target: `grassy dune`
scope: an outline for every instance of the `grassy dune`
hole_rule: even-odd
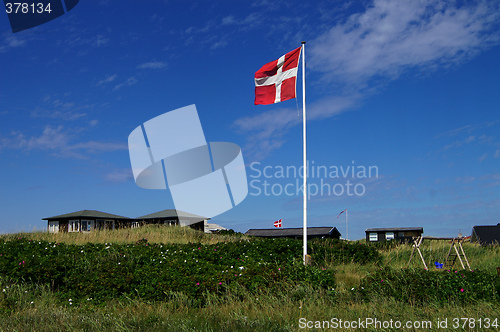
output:
[[[50,233],[43,231],[0,235],[0,240],[9,240],[21,237],[39,241],[42,240],[61,243],[81,245],[88,243],[114,243],[118,244],[135,243],[140,240],[145,238],[151,243],[192,243],[213,244],[221,242],[229,242],[238,241],[246,236],[240,236],[220,235],[206,234],[192,229],[188,227],[166,227],[162,225],[148,225],[140,228],[128,228],[113,230],[106,230],[83,233]]]
[[[0,292],[0,331],[296,331],[305,330],[316,331],[325,330],[347,331],[352,329],[340,327],[333,329],[332,322],[376,319],[380,322],[399,321],[404,325],[407,321],[416,326],[404,328],[405,331],[494,331],[500,329],[500,320],[497,327],[484,328],[484,318],[500,319],[499,301],[479,301],[462,304],[454,302],[434,303],[423,305],[398,301],[375,294],[367,301],[362,301],[355,290],[359,288],[364,278],[375,273],[387,265],[398,271],[407,267],[412,248],[407,244],[379,250],[382,257],[382,264],[360,264],[356,263],[336,264],[329,261],[319,262],[326,270],[335,270],[336,284],[334,289],[322,289],[302,283],[283,285],[278,291],[274,288],[250,291],[234,283],[220,294],[206,293],[203,306],[194,305],[191,299],[181,292],[170,295],[167,301],[150,301],[128,298],[97,304],[89,303],[64,303],[52,293],[49,286],[26,283],[12,284],[0,276],[0,290],[7,288],[8,296]],[[225,242],[237,242],[247,237],[208,235],[187,228],[169,227],[145,227],[143,228],[96,232],[84,234],[50,234],[41,232],[6,235],[0,236],[0,243],[24,237],[34,240],[80,245],[88,243],[114,243],[131,244],[145,238],[151,243],[187,243],[194,242],[208,245]],[[500,247],[483,248],[467,242],[464,248],[472,268],[494,274],[500,265]],[[420,248],[430,269],[434,269],[433,261],[443,262],[450,245],[447,241],[427,241]],[[398,331],[402,329],[370,325],[356,330],[363,331]],[[411,263],[411,268],[424,270],[420,257],[416,254]],[[437,329],[437,322],[447,319],[448,329]],[[472,318],[476,321],[469,320],[453,321],[454,318]],[[479,319],[483,320],[481,329],[478,324]]]

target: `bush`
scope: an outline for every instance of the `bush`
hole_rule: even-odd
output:
[[[293,284],[310,283],[319,288],[335,287],[334,273],[316,266],[304,267],[302,263],[300,241],[290,240],[256,240],[206,245],[197,243],[183,244],[152,244],[143,239],[134,244],[99,244],[71,245],[42,241],[34,241],[20,238],[15,240],[0,243],[0,275],[10,279],[14,283],[31,283],[47,285],[63,299],[84,299],[91,298],[95,301],[102,302],[123,297],[157,301],[168,300],[172,294],[184,294],[197,305],[202,305],[207,292],[217,294],[223,292],[230,284],[239,284],[251,291],[260,291],[264,289],[275,288],[280,289],[282,284]]]
[[[309,242],[310,253],[313,259],[313,263],[321,265],[322,263],[331,264],[336,264],[357,263],[361,264],[374,263],[381,263],[382,258],[378,251],[373,247],[359,243],[351,243],[334,239],[315,239]]]
[[[434,271],[430,271],[419,269],[409,269],[397,270],[386,267],[381,269],[375,273],[370,275],[363,279],[358,290],[367,301],[375,297],[389,297],[398,301],[407,302],[413,304],[422,305],[433,303],[445,304],[449,302],[457,302],[463,304],[468,303],[472,303],[483,300],[497,302],[500,298],[500,288],[496,276],[482,271],[454,270]]]

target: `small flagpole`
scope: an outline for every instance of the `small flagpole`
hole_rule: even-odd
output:
[[[304,265],[306,265],[307,249],[307,193],[308,195],[307,186],[307,165],[306,142],[306,108],[305,85],[305,41],[302,41],[302,73],[303,111],[303,168],[304,172],[303,177],[303,253]]]

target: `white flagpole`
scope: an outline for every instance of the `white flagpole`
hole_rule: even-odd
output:
[[[306,142],[306,114],[305,81],[305,40],[302,43],[302,69],[303,103],[303,172],[304,170],[303,179],[303,241],[303,253],[304,265],[306,265],[307,247],[307,193],[308,195],[307,186],[307,165]]]

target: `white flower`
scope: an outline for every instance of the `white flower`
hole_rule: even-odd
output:
[[[34,301],[31,301],[30,304],[34,304]]]
[[[69,302],[73,301],[71,300],[73,299],[69,299]]]

